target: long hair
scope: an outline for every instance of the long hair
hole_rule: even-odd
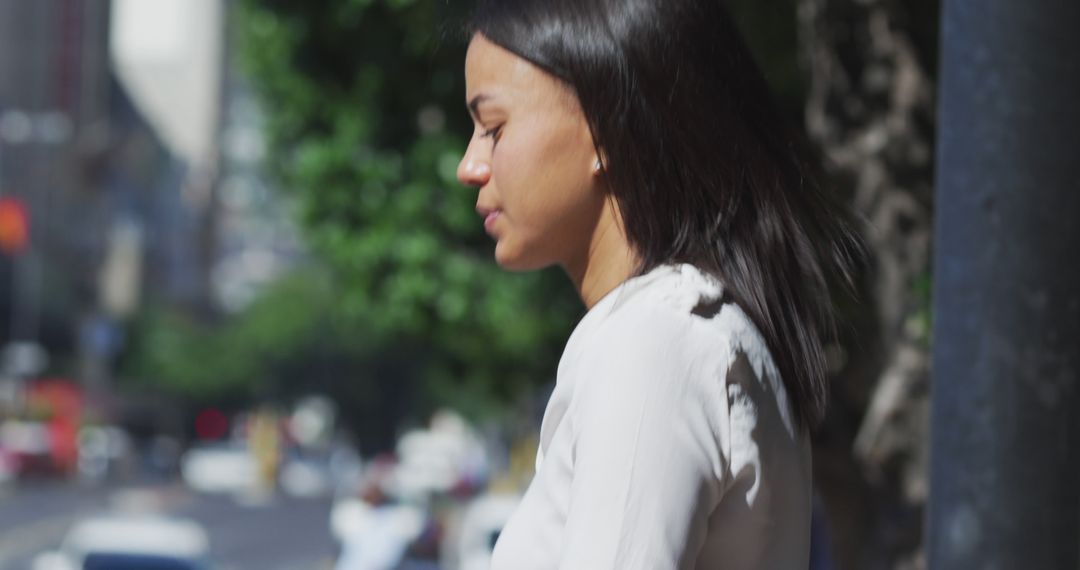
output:
[[[721,279],[727,291],[760,331],[776,363],[798,421],[804,426],[814,426],[823,418],[829,389],[822,337],[834,330],[830,290],[833,281],[851,284],[853,268],[863,250],[844,210],[816,184],[772,101],[768,86],[721,0],[480,0],[469,28],[563,81],[576,93],[604,164],[605,178],[620,211],[630,245],[641,260],[639,274],[669,262],[688,262]]]

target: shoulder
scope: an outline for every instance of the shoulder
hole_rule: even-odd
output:
[[[747,315],[725,292],[724,284],[717,278],[687,264],[662,266],[645,275],[630,280],[597,307],[596,321],[586,339],[582,339],[581,348],[589,359],[601,359],[616,354],[635,360],[660,356],[676,356],[684,358],[721,357],[733,358],[732,352],[745,352],[752,361],[767,360],[767,350],[762,336]]]
[[[713,388],[735,362],[738,353],[745,353],[758,371],[771,362],[761,336],[744,312],[724,294],[724,287],[720,280],[689,265],[661,266],[645,275],[630,280],[595,307],[596,314],[587,336],[578,343],[577,369],[586,376],[580,380],[598,390],[627,390],[652,388],[657,381],[669,388],[706,381]]]

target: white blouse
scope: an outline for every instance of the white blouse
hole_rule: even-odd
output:
[[[534,479],[496,543],[491,570],[807,569],[809,556],[811,507],[811,457],[808,437],[795,425],[782,382],[762,337],[741,309],[724,297],[721,283],[690,265],[666,265],[621,284],[588,311],[569,339],[559,365],[556,386],[544,414]]]

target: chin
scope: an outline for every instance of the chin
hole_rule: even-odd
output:
[[[542,269],[553,264],[551,263],[546,263],[531,256],[519,249],[510,247],[500,240],[496,246],[494,255],[496,263],[502,268],[509,271],[520,272],[530,271]]]

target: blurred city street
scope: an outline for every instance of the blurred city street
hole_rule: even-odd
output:
[[[328,528],[331,503],[328,499],[276,497],[243,499],[225,496],[201,495],[176,482],[89,487],[60,483],[33,483],[6,490],[0,497],[0,570],[31,570],[35,556],[58,547],[70,527],[80,519],[114,510],[146,511],[188,518],[199,522],[209,534],[211,556],[220,570],[239,569],[293,570],[332,568],[337,546]]]
[[[365,461],[335,430],[333,406],[325,398],[306,398],[288,415],[264,408],[229,416],[210,408],[196,417],[196,439],[185,448],[164,435],[138,446],[121,428],[84,428],[70,447],[60,438],[44,438],[49,444],[35,451],[36,423],[9,421],[0,425],[0,448],[7,453],[8,471],[0,484],[0,570],[140,569],[234,570],[315,569],[358,570],[480,570],[487,568],[495,539],[520,498],[516,490],[526,481],[536,445],[529,437],[509,451],[509,464],[493,470],[492,454],[500,449],[455,412],[444,410],[433,415],[428,425],[403,431],[392,450]],[[74,460],[65,463],[55,451],[74,447]]]
[[[249,68],[258,52],[247,36],[258,24],[254,6],[223,0],[46,0],[31,3],[0,0],[0,570],[151,569],[355,569],[455,567],[461,557],[484,561],[503,515],[483,519],[467,552],[445,536],[470,499],[484,492],[490,474],[488,451],[500,454],[498,441],[483,441],[457,415],[432,431],[419,428],[435,411],[407,365],[430,348],[395,349],[394,330],[375,330],[363,314],[340,316],[344,287],[301,235],[297,195],[265,168],[271,142],[259,90]]]

